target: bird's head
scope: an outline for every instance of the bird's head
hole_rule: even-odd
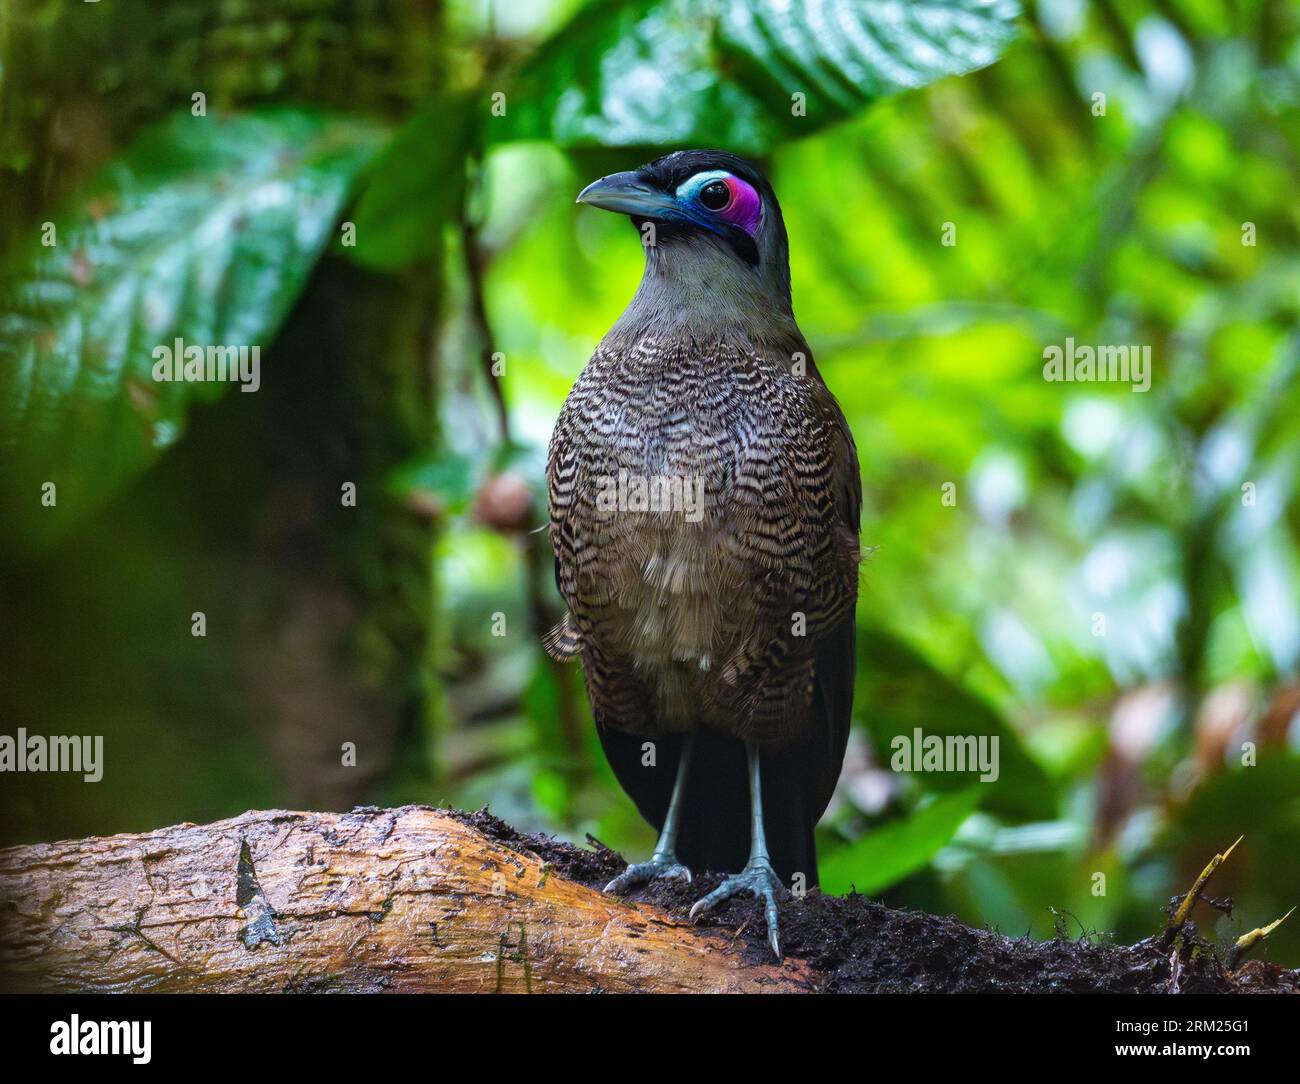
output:
[[[645,237],[648,272],[654,269],[656,279],[683,278],[758,291],[770,303],[789,309],[788,243],[779,205],[771,185],[756,167],[731,153],[714,150],[688,150],[671,153],[637,169],[600,178],[582,190],[576,202],[628,215]],[[645,230],[645,223],[653,223],[653,231]]]

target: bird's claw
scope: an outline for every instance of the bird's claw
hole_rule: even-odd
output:
[[[689,913],[692,919],[709,910],[724,900],[748,890],[756,899],[763,900],[769,944],[778,960],[782,959],[779,936],[777,898],[785,898],[789,893],[769,863],[762,861],[752,861],[744,870],[737,874],[728,876],[719,887],[696,902]]]
[[[623,894],[638,886],[659,878],[678,879],[690,884],[692,877],[691,871],[679,862],[671,855],[656,855],[646,862],[629,865],[625,871],[610,881],[604,888],[605,893]]]

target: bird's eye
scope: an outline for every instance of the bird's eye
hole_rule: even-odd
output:
[[[716,180],[709,183],[700,191],[699,198],[703,206],[712,211],[719,211],[725,208],[731,201],[732,195],[729,187],[723,180]]]

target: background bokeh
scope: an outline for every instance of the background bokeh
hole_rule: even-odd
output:
[[[837,799],[819,829],[824,883],[1018,933],[1145,937],[1212,854],[1246,835],[1214,886],[1237,905],[1216,923],[1220,941],[1271,921],[1300,900],[1300,62],[1300,12],[1284,0],[993,3],[826,0],[782,6],[758,0],[577,3],[25,0],[0,6],[0,724],[5,732],[105,735],[103,782],[51,775],[0,776],[4,844],[135,830],[272,806],[342,809],[358,803],[485,804],[518,826],[642,854],[653,841],[601,761],[577,671],[548,661],[538,639],[556,614],[542,484],[546,438],[569,385],[635,288],[643,255],[628,222],[572,203],[584,183],[677,145],[721,145],[755,157],[774,181],[791,238],[795,312],[860,447],[866,544],[855,730]],[[264,344],[259,392],[150,384],[151,346],[173,339]],[[889,737],[915,729],[1000,736],[999,782],[889,771]],[[1152,388],[1044,381],[1043,348],[1066,341],[1150,345]],[[1300,965],[1299,921],[1276,932],[1267,956]],[[55,509],[38,499],[46,479],[60,485]],[[846,10],[879,32],[863,45]]]

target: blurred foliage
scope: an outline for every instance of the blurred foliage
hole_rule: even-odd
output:
[[[1014,0],[917,0],[905,5],[886,0],[823,0],[792,5],[760,0],[607,0],[582,12],[527,60],[512,96],[516,101],[492,134],[509,139],[546,139],[566,147],[655,147],[667,145],[724,146],[740,154],[763,154],[782,138],[799,137],[851,115],[878,97],[990,64],[1013,36]]]
[[[642,255],[627,222],[572,205],[583,183],[675,145],[713,142],[758,157],[779,192],[790,236],[796,313],[860,446],[866,543],[855,732],[838,795],[819,831],[827,889],[857,888],[1006,929],[1144,937],[1213,853],[1246,834],[1215,886],[1238,901],[1220,939],[1272,921],[1300,898],[1300,401],[1300,17],[1286,0],[1044,0],[1018,13],[1002,1],[730,0],[352,5],[282,3],[173,4],[142,40],[196,42],[225,90],[207,122],[187,113],[197,76],[148,70],[129,47],[98,68],[93,57],[134,23],[39,3],[3,22],[3,177],[16,193],[0,273],[11,284],[57,280],[44,341],[12,299],[0,315],[0,452],[11,537],[39,515],[29,481],[60,459],[28,437],[19,375],[73,353],[68,328],[107,319],[123,361],[147,358],[102,298],[74,291],[77,251],[41,253],[32,240],[44,219],[111,241],[113,220],[74,227],[95,198],[91,175],[157,177],[148,230],[167,233],[167,209],[221,170],[218,156],[166,184],[167,163],[218,124],[253,133],[288,185],[311,184],[310,139],[291,139],[299,164],[276,154],[275,115],[350,133],[316,223],[354,222],[356,247],[337,242],[314,268],[264,369],[265,392],[192,405],[189,434],[131,487],[89,403],[120,403],[105,419],[126,426],[132,403],[101,383],[68,386],[45,421],[76,435],[63,467],[100,485],[58,546],[8,559],[0,574],[5,731],[104,732],[111,766],[98,790],[24,779],[6,811],[10,839],[140,828],[286,801],[483,802],[516,824],[642,853],[652,840],[602,763],[576,673],[549,662],[537,641],[556,611],[544,533],[543,455],[559,402],[638,281]],[[301,265],[275,252],[276,218],[240,220],[257,242],[200,236],[169,240],[204,275],[256,283],[261,260],[300,280],[326,233],[294,238]],[[890,770],[891,738],[915,731],[999,737],[1000,778]],[[1043,351],[1066,342],[1150,346],[1151,388],[1044,381]],[[286,291],[222,291],[219,323],[172,305],[164,338],[269,334],[293,299]],[[100,134],[98,158],[68,169],[53,121],[75,115]],[[106,291],[131,298],[154,277],[176,291],[178,270],[126,263]],[[206,644],[187,635],[189,610],[251,609]],[[1300,929],[1281,927],[1266,954],[1300,963]],[[366,478],[354,514],[334,511],[340,479]],[[362,773],[337,767],[339,738],[357,742]]]
[[[7,361],[0,373],[1,430],[12,452],[16,486],[34,490],[46,479],[56,478],[65,515],[43,518],[37,508],[15,525],[26,541],[67,526],[106,500],[182,434],[188,397],[220,395],[223,383],[156,382],[156,344],[169,348],[161,364],[180,368],[189,358],[177,344],[254,344],[269,341],[308,278],[340,215],[352,178],[378,140],[354,123],[327,122],[304,112],[275,111],[201,123],[184,114],[148,131],[89,185],[77,216],[31,244],[18,273],[3,281],[0,350]]]

